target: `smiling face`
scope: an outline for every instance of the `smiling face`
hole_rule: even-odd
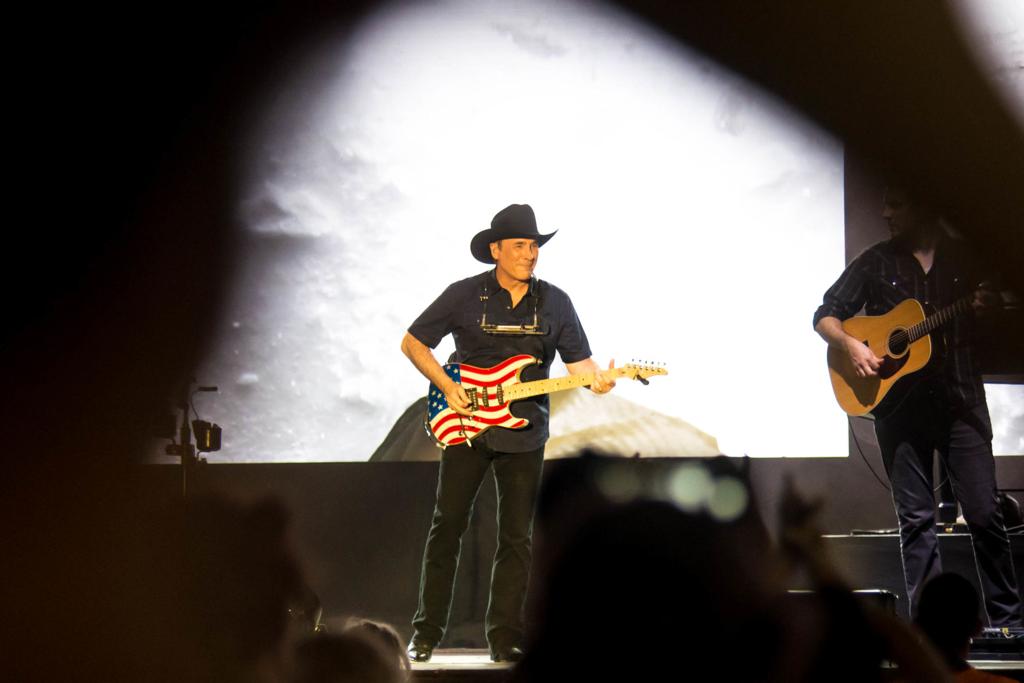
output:
[[[536,240],[525,238],[511,238],[489,243],[490,251],[499,273],[509,279],[521,282],[528,282],[536,266],[539,254],[539,246]]]

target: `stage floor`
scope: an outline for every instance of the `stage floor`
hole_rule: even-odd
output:
[[[497,681],[506,679],[513,665],[506,662],[498,663],[492,662],[488,649],[456,649],[437,649],[429,662],[423,663],[412,663],[412,680],[429,681],[440,683],[447,681],[459,681],[463,683],[469,683],[473,681]]]
[[[429,662],[421,663],[411,663],[414,671],[462,670],[469,669],[486,669],[505,670],[511,668],[511,664],[504,662],[498,663],[491,661],[489,651],[485,649],[437,649]]]
[[[429,663],[412,663],[412,680],[431,681],[438,683],[446,681],[459,681],[463,683],[470,683],[474,681],[497,681],[504,680],[513,666],[507,663],[495,663],[491,661],[488,650],[484,649],[437,649]],[[1024,681],[1024,660],[1002,660],[972,659],[968,662],[975,668],[1005,676],[1018,681]]]

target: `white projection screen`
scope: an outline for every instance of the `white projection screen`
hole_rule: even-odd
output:
[[[408,405],[427,392],[425,381],[398,350],[405,328],[449,283],[486,269],[469,255],[469,239],[509,203],[531,203],[542,232],[559,231],[542,249],[536,274],[570,293],[599,363],[640,359],[665,363],[671,374],[645,385],[621,381],[611,396],[687,423],[714,437],[723,454],[758,456],[846,456],[849,449],[846,418],[833,401],[824,364],[824,344],[811,329],[811,313],[844,265],[843,153],[838,142],[755,88],[617,10],[598,3],[447,0],[429,3],[397,3],[372,15],[352,36],[324,40],[301,59],[252,127],[239,213],[245,229],[238,278],[226,303],[224,322],[197,379],[221,391],[195,397],[198,414],[224,427],[224,446],[211,461],[366,461]],[[443,361],[453,348],[448,339],[435,352]]]

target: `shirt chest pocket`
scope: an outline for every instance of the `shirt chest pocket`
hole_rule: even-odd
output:
[[[487,343],[487,337],[480,327],[481,311],[462,311],[454,316],[452,333],[456,343],[457,347],[465,350],[485,347]]]
[[[915,296],[913,279],[892,268],[884,268],[872,282],[873,291],[869,301],[874,304],[868,312],[872,314],[877,314],[886,312],[904,300]]]
[[[957,299],[968,296],[973,294],[975,287],[971,284],[971,280],[962,273],[955,272],[950,279],[951,299]]]
[[[454,317],[454,331],[461,332],[465,332],[472,328],[479,328],[481,318],[482,310],[465,310],[457,313]]]

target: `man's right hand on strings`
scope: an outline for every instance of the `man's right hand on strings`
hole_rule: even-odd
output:
[[[443,388],[448,405],[459,414],[466,416],[471,416],[469,397],[461,385],[451,380]]]
[[[874,354],[868,346],[853,337],[849,337],[846,343],[846,349],[858,377],[866,378],[867,377],[877,376],[878,372],[883,360]]]

